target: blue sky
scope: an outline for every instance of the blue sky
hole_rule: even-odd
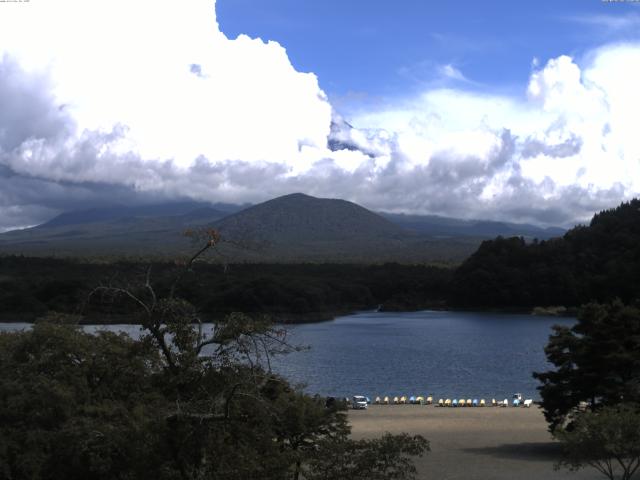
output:
[[[255,37],[277,41],[285,47],[293,65],[297,70],[314,72],[333,103],[344,105],[346,109],[362,101],[393,101],[394,97],[410,95],[427,87],[451,84],[466,89],[524,95],[534,57],[544,64],[548,59],[563,55],[579,58],[592,49],[608,43],[640,38],[640,3],[593,0],[484,1],[346,0],[218,0],[217,11],[221,30],[232,39],[242,33]],[[451,65],[469,81],[444,76],[441,67]]]
[[[373,210],[568,226],[588,220],[595,212],[640,195],[640,8],[640,2],[589,0],[440,1],[318,0],[191,0],[187,2],[147,0],[58,0],[54,1],[0,2],[0,231],[40,223],[63,211],[123,202],[128,204],[179,199],[233,203],[256,203],[294,192],[353,201]]]

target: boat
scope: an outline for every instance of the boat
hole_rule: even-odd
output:
[[[466,405],[466,403],[465,399],[460,399],[458,402],[458,406],[463,407],[467,406]]]
[[[426,398],[426,403],[427,405],[431,405],[433,402],[433,397],[434,396],[430,395]]]
[[[382,403],[381,397],[379,396],[377,396],[374,401],[374,403],[378,405]]]
[[[446,406],[445,405],[444,399],[440,398],[438,401],[437,405],[440,407]]]
[[[423,396],[419,396],[417,397],[416,398],[416,404],[424,405],[425,404],[425,400]]]
[[[410,396],[408,400],[408,403],[410,404],[414,404],[418,403],[416,401],[416,397],[414,396]]]
[[[458,401],[457,399],[453,399],[451,405],[453,407],[458,407]]]
[[[386,405],[388,405],[390,402],[390,400],[388,396],[385,396],[382,403]]]
[[[495,398],[494,397],[491,401],[491,405],[495,407],[496,405],[497,407],[497,402]]]
[[[532,404],[532,399],[527,399],[525,400],[524,401],[523,406],[527,408],[530,408]]]
[[[453,406],[452,405],[452,400],[450,399],[446,399],[444,403],[444,406],[449,407]]]
[[[394,396],[393,399],[393,404],[397,404],[396,405],[400,403],[399,397],[398,396]]]
[[[400,397],[400,399],[399,403],[402,404],[406,404],[407,402],[407,397],[404,395]]]
[[[471,399],[467,399],[466,401],[466,405],[467,407],[471,407],[472,405],[472,401]]]
[[[485,399],[480,399],[480,401],[479,406],[481,407],[485,407],[486,403],[485,405]]]
[[[473,407],[478,407],[478,399],[473,399],[472,404]]]

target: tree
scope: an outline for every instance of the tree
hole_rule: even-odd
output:
[[[147,472],[155,472],[157,438],[149,434],[157,429],[161,417],[157,414],[167,408],[166,402],[156,390],[154,374],[160,371],[160,360],[157,351],[126,336],[105,332],[90,335],[71,324],[47,322],[37,323],[30,332],[0,334],[0,478],[11,479],[85,478],[110,479],[122,472],[122,478],[144,478]]]
[[[615,480],[618,473],[620,480],[630,480],[640,466],[640,410],[638,405],[626,404],[621,404],[616,406],[604,407],[596,411],[587,411],[579,415],[570,429],[558,428],[555,436],[564,444],[565,458],[556,466],[577,470],[586,466],[591,466],[611,480]]]
[[[640,403],[640,308],[623,305],[619,300],[607,305],[589,304],[581,309],[577,323],[572,327],[555,327],[545,351],[547,358],[556,368],[550,371],[532,374],[543,384],[539,387],[545,416],[552,432],[571,421],[581,402],[587,402],[594,411],[604,406],[628,402]]]
[[[305,468],[304,478],[308,480],[410,480],[416,478],[417,471],[413,461],[414,456],[421,457],[430,450],[429,442],[420,435],[410,436],[408,434],[394,435],[387,433],[380,438],[354,441],[344,437],[336,439],[326,438],[320,441],[317,451]]]
[[[428,445],[424,439],[386,436],[379,441],[355,442],[348,437],[350,430],[341,404],[330,406],[291,387],[286,380],[271,372],[270,357],[290,351],[285,331],[263,318],[234,313],[205,332],[197,308],[176,295],[178,283],[199,257],[218,243],[217,232],[208,231],[205,246],[185,262],[165,296],[157,294],[149,268],[141,282],[101,285],[94,290],[92,297],[126,304],[144,330],[139,340],[106,332],[90,334],[77,327],[77,318],[51,316],[36,324],[30,331],[0,334],[0,480],[97,479],[142,479],[181,480],[210,479],[296,479],[309,472],[308,465],[336,457],[335,444],[356,456],[345,461],[354,465],[371,465],[371,472],[393,472],[390,478],[410,479],[414,471],[410,456],[423,454]],[[325,477],[314,475],[314,479],[332,480],[335,470],[329,470]]]

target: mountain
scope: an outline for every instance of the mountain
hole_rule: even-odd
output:
[[[295,242],[314,242],[363,240],[367,238],[402,238],[407,236],[407,232],[396,224],[354,203],[337,199],[321,199],[300,193],[296,193],[276,198],[246,209],[216,222],[214,226],[225,236],[241,240],[247,236],[256,237],[272,242],[290,243]]]
[[[428,262],[460,262],[474,251],[483,239],[491,238],[497,234],[545,238],[544,231],[533,226],[469,221],[430,216],[379,214],[346,200],[317,198],[296,192],[245,208],[240,206],[191,202],[182,202],[141,206],[111,206],[64,213],[37,227],[0,234],[0,253],[22,253],[30,255],[92,256],[97,255],[149,255],[172,256],[192,250],[194,246],[182,234],[187,228],[204,227],[218,229],[226,241],[219,250],[228,261],[281,262],[347,262],[362,263],[401,262],[405,263]]]
[[[386,213],[379,213],[384,217],[409,231],[424,235],[446,237],[458,237],[462,236],[486,238],[521,236],[531,239],[535,238],[546,239],[562,236],[567,230],[557,227],[542,228],[534,225],[482,220],[466,220],[430,215],[413,215]]]
[[[458,268],[454,277],[452,299],[458,305],[468,307],[501,307],[510,306],[524,308],[539,306],[577,306],[593,300],[605,302],[618,298],[627,303],[640,301],[640,199],[634,199],[615,208],[596,214],[588,226],[578,226],[570,230],[562,237],[544,241],[527,243],[519,238],[500,238],[482,243],[479,249]]]
[[[186,201],[179,202],[133,206],[117,205],[67,212],[63,213],[40,225],[36,228],[48,228],[72,225],[89,224],[132,218],[154,218],[188,216],[192,218],[203,217],[214,217],[219,218],[243,208],[239,206],[226,204],[218,204],[213,206],[207,203],[201,202]]]
[[[182,236],[182,232],[186,229],[208,224],[229,214],[228,210],[234,211],[231,206],[222,206],[228,211],[223,211],[207,204],[195,202],[183,202],[143,206],[115,206],[66,212],[41,225],[32,228],[7,232],[0,236],[0,252],[45,255],[61,255],[66,256],[127,254],[125,255],[170,254],[189,247],[189,241]]]
[[[296,193],[276,198],[246,209],[215,222],[212,226],[220,232],[223,238],[247,248],[226,249],[225,253],[234,258],[238,255],[243,258],[248,254],[250,258],[281,261],[381,262],[401,259],[405,260],[410,257],[424,259],[425,255],[417,251],[409,251],[416,239],[414,235],[388,220],[354,203],[343,200],[317,198],[300,193]]]

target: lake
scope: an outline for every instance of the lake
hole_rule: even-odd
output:
[[[527,398],[540,398],[536,390],[537,384],[530,372],[550,369],[543,351],[553,324],[572,326],[576,319],[525,315],[435,311],[423,311],[409,313],[365,312],[339,317],[332,321],[290,326],[290,341],[298,345],[308,345],[310,349],[275,359],[274,368],[295,383],[305,383],[307,392],[338,396],[361,394],[369,396],[433,394],[437,398],[510,398],[513,393],[520,392]],[[115,325],[104,327],[88,327],[126,331],[135,337],[139,331],[139,326]],[[29,324],[0,324],[0,331],[28,328]]]

